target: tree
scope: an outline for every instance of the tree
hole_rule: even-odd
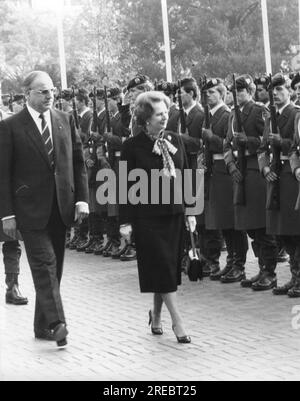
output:
[[[70,85],[87,86],[102,85],[104,81],[113,84],[118,82],[123,84],[138,72],[148,75],[153,79],[165,78],[165,60],[161,5],[161,0],[76,0],[80,8],[69,9],[70,13],[65,17],[64,24],[68,79]],[[254,74],[264,72],[265,68],[260,0],[168,0],[169,19],[174,77],[179,78],[191,74],[198,78],[202,74],[224,77],[233,72]],[[20,83],[25,74],[36,67],[49,72],[54,79],[56,85],[60,85],[60,79],[56,35],[56,15],[44,11],[31,9],[26,0],[21,7],[22,0],[0,0],[0,81],[5,82],[4,89],[9,90],[20,88]],[[291,60],[291,46],[298,43],[298,4],[298,0],[273,0],[268,2],[273,66],[274,72],[279,70],[282,60]]]

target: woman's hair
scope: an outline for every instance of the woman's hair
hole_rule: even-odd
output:
[[[146,92],[139,95],[136,101],[135,106],[134,113],[138,126],[146,126],[147,121],[150,119],[153,114],[154,110],[154,105],[157,103],[164,102],[168,109],[170,108],[170,100],[164,93],[160,92],[150,91],[151,92]]]

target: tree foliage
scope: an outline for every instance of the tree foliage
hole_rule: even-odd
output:
[[[123,83],[137,72],[145,73],[153,79],[165,78],[164,44],[161,7],[161,0],[77,0],[79,8],[70,9],[64,20],[65,42],[69,83],[77,86],[119,82]],[[264,72],[265,66],[260,0],[168,0],[168,7],[174,79],[191,73],[197,77],[201,74],[224,77],[233,72],[240,73],[254,73]],[[32,9],[20,0],[0,0],[0,80],[5,91],[18,88],[24,75],[32,69],[39,68],[46,70],[54,77],[55,83],[59,85],[60,78],[56,34],[56,17],[54,12]],[[268,0],[273,70],[279,71],[282,60],[289,61],[293,55],[291,51],[293,45],[298,45],[298,0]]]

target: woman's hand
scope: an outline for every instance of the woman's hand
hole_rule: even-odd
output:
[[[187,227],[190,232],[194,233],[196,230],[197,223],[196,218],[195,216],[188,216],[187,219]]]
[[[125,224],[127,225],[121,225],[120,228],[120,233],[123,238],[128,242],[131,242],[132,230],[132,226],[129,224]]]

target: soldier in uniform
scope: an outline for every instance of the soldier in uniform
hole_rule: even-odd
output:
[[[139,133],[140,129],[136,123],[133,115],[133,111],[136,99],[141,93],[153,90],[153,85],[148,77],[144,75],[139,74],[131,80],[130,80],[127,86],[125,96],[122,104],[119,104],[119,110],[121,118],[122,126],[122,136],[125,137],[135,136]]]
[[[295,94],[297,99],[296,100],[295,105],[300,106],[300,73],[298,72],[293,78],[292,80],[291,87]]]
[[[226,243],[227,252],[228,254],[226,267],[221,271],[219,263],[220,249],[218,248],[215,257],[215,264],[210,276],[211,280],[216,281],[226,274],[235,266],[243,266],[246,260],[248,245],[246,233],[242,231],[235,231],[234,226],[234,220],[232,180],[226,168],[224,160],[223,147],[228,129],[228,123],[230,112],[229,108],[225,105],[224,101],[226,94],[226,88],[221,79],[216,78],[208,80],[206,85],[202,90],[207,92],[207,101],[210,107],[211,129],[203,129],[203,139],[209,151],[212,162],[212,166],[208,182],[208,200],[205,206],[205,226],[207,230],[213,230],[217,231],[221,230]]]
[[[108,93],[109,94],[108,105],[111,117],[111,133],[107,132],[105,135],[105,139],[107,144],[108,160],[111,168],[114,172],[116,177],[116,197],[118,200],[119,174],[119,164],[123,142],[129,138],[125,137],[122,137],[122,129],[121,116],[118,110],[118,105],[121,99],[121,91],[117,88],[111,88]],[[124,241],[124,237],[120,239],[119,212],[119,208],[118,204],[113,205],[109,203],[108,208],[108,236],[111,242],[111,246],[107,250],[104,256],[109,256],[115,259],[120,259],[123,261],[129,261],[135,259],[135,251],[130,252],[130,244]]]
[[[169,82],[167,82],[162,81],[158,83],[156,90],[163,92],[170,100],[169,118],[167,127],[166,129],[167,131],[178,132],[179,128],[180,112],[177,104],[176,103],[176,97],[177,85]]]
[[[266,119],[270,116],[269,109],[270,102],[268,88],[269,77],[265,74],[263,74],[255,79],[256,90],[255,99],[257,103],[263,105],[266,109],[264,115],[264,119]],[[280,263],[286,262],[288,260],[288,256],[284,247],[284,245],[281,239],[281,237],[276,238],[277,242],[278,252],[277,262]]]
[[[90,185],[92,170],[93,169],[88,166],[87,162],[90,158],[89,151],[89,139],[92,125],[93,115],[89,107],[89,94],[87,90],[80,88],[76,95],[76,106],[78,111],[79,127],[79,131],[83,146],[83,150],[86,164],[88,169],[89,185]],[[76,245],[76,250],[79,252],[84,252],[91,244],[93,238],[89,238],[89,233],[92,225],[93,213],[88,217],[90,218],[84,220],[80,226],[79,233],[79,239]]]
[[[84,250],[88,254],[99,254],[103,253],[104,236],[106,225],[107,210],[105,206],[100,208],[97,203],[96,196],[98,184],[96,180],[98,171],[105,168],[109,168],[109,163],[107,162],[105,141],[103,137],[104,135],[106,122],[103,95],[104,91],[99,89],[96,93],[96,107],[95,114],[93,114],[92,124],[88,140],[88,149],[89,149],[86,162],[88,168],[89,180],[90,213],[89,222],[89,240]],[[90,98],[94,97],[94,93],[90,94]]]
[[[296,209],[298,216],[298,221],[299,223],[300,205],[300,151],[299,153],[300,145],[300,113],[298,112],[295,119],[295,130],[294,139],[292,147],[290,154],[290,162],[292,173],[296,178],[298,182],[298,196],[295,210]],[[300,297],[300,235],[293,237],[293,240],[292,240],[295,252],[294,253],[294,260],[292,276],[292,282],[293,286],[289,289],[288,293],[289,297],[294,298]],[[298,81],[296,85],[294,81],[293,84],[295,87],[300,81],[300,75],[295,79]]]
[[[273,290],[275,295],[280,295],[287,294],[294,296],[293,288],[297,281],[298,263],[299,263],[297,254],[300,241],[300,214],[294,210],[298,194],[298,187],[297,182],[293,176],[289,160],[289,154],[293,141],[295,122],[295,117],[298,110],[290,103],[290,80],[286,78],[281,74],[278,74],[273,77],[272,82],[274,89],[274,101],[276,105],[277,113],[276,119],[279,131],[274,133],[271,131],[270,118],[266,119],[264,138],[262,145],[259,151],[259,161],[260,169],[267,182],[268,199],[270,195],[275,181],[279,180],[279,205],[275,208],[268,204],[267,217],[267,232],[272,235],[280,236],[281,239],[290,257],[290,263],[292,279],[286,284]],[[280,171],[276,171],[274,153],[271,158],[271,152],[276,149],[280,152]]]
[[[235,230],[246,231],[253,241],[252,246],[260,268],[259,274],[249,281],[243,282],[245,279],[245,266],[234,266],[230,272],[221,278],[222,282],[227,283],[241,281],[243,286],[251,286],[253,290],[260,291],[269,290],[273,288],[277,285],[277,281],[275,272],[277,261],[277,245],[274,237],[266,233],[266,184],[259,170],[257,155],[257,151],[261,144],[261,140],[264,130],[263,107],[255,103],[252,98],[252,88],[253,80],[249,75],[241,76],[236,80],[237,94],[237,98],[241,114],[243,132],[237,132],[235,117],[235,111],[233,110],[230,115],[228,131],[224,146],[225,160],[228,170],[233,180],[234,190],[244,180],[246,202],[244,206],[237,203],[234,205],[235,221]],[[241,145],[245,148],[246,168],[246,172],[245,177],[242,176],[238,162],[237,164],[236,153]]]
[[[13,240],[5,235],[4,235],[1,223],[0,232],[0,242],[4,242],[2,248],[4,266],[6,279],[5,280],[7,286],[6,297],[6,301],[8,304],[19,305],[28,305],[28,299],[22,295],[19,289],[18,276],[19,278],[20,270],[21,247],[19,241]],[[10,116],[1,110],[0,110],[0,121]]]
[[[189,166],[195,175],[198,168],[198,157],[204,153],[202,133],[202,129],[204,124],[204,113],[202,108],[198,101],[199,99],[199,89],[196,81],[192,78],[186,78],[181,81],[181,86],[182,102],[185,114],[187,133],[180,133],[185,145]],[[199,244],[200,250],[204,263],[204,276],[208,276],[212,273],[219,269],[219,260],[222,244],[221,232],[218,230],[207,230],[205,227],[205,209],[203,214],[197,217],[197,230],[199,234]],[[196,191],[195,184],[193,184],[193,194],[195,197]],[[195,183],[195,177],[193,177],[193,182]],[[181,126],[178,131],[182,131]]]
[[[268,77],[266,75],[262,75],[262,76],[256,78],[254,82],[256,86],[256,93],[255,100],[259,103],[263,105],[267,108],[268,108],[269,104],[269,95],[267,85],[268,81]]]

